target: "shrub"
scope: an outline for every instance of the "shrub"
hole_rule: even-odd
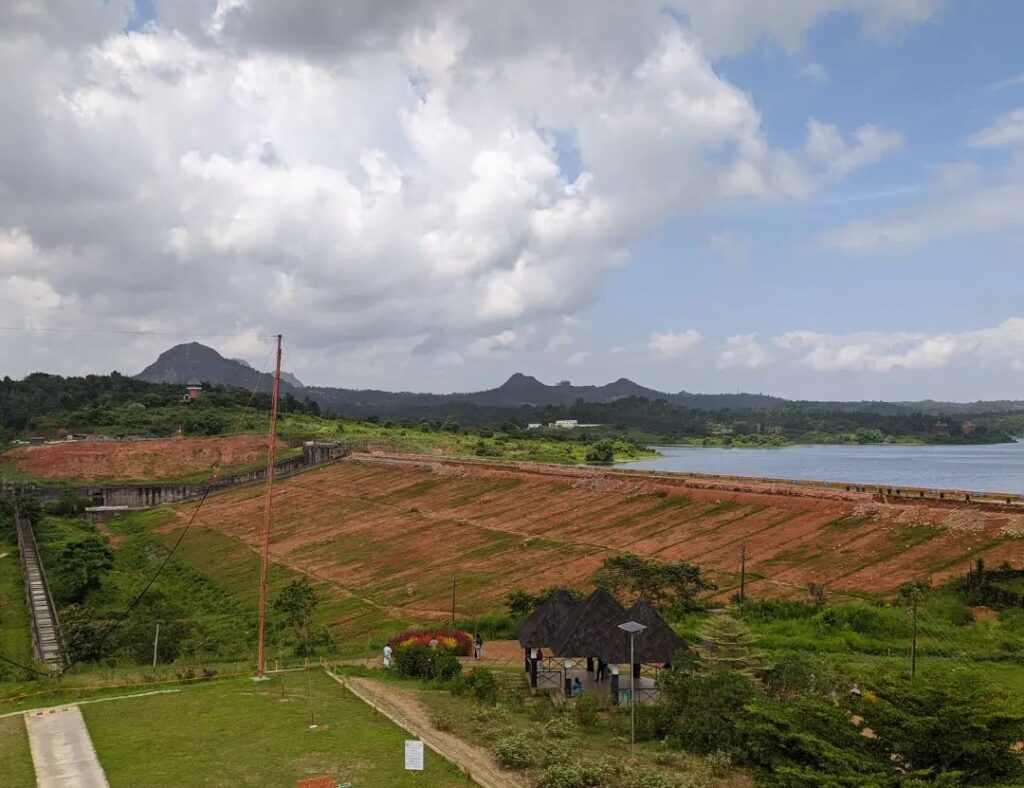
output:
[[[739,725],[745,714],[744,707],[760,694],[751,681],[739,674],[723,671],[687,676],[667,670],[662,676],[662,691],[665,698],[669,740],[672,745],[700,753],[709,753],[719,750],[727,752],[741,752],[743,744],[743,733]]]
[[[832,668],[821,659],[811,655],[799,653],[787,653],[776,656],[776,664],[765,674],[765,686],[769,695],[778,698],[792,698],[804,694],[830,694],[838,685],[838,680]]]
[[[395,635],[388,640],[388,644],[396,651],[403,647],[418,645],[428,647],[431,640],[437,640],[439,649],[448,650],[459,656],[471,656],[473,644],[470,634],[463,631],[435,630],[410,630]]]
[[[543,736],[559,739],[569,738],[577,733],[577,729],[575,723],[566,716],[559,715],[553,717],[543,724]]]
[[[622,788],[683,788],[684,783],[678,778],[660,769],[648,767],[635,767],[626,769],[615,783]]]
[[[588,728],[595,726],[598,720],[599,702],[595,696],[584,694],[577,698],[574,703],[572,709],[573,715],[578,725]]]
[[[529,742],[526,737],[520,734],[513,734],[499,739],[494,746],[495,757],[501,766],[508,769],[525,769],[534,764],[534,756]]]
[[[608,764],[582,761],[574,761],[569,763],[554,764],[544,769],[538,780],[538,788],[599,788],[608,784],[608,780],[613,777]]]
[[[498,700],[499,683],[492,671],[481,668],[472,668],[469,673],[464,675],[460,682],[462,690],[479,702],[494,706]]]
[[[438,731],[448,731],[452,730],[454,723],[453,719],[448,715],[441,712],[436,712],[430,716],[431,723]]]
[[[397,673],[402,676],[436,680],[449,680],[461,674],[462,667],[454,653],[445,649],[432,649],[428,646],[417,645],[404,645],[394,650],[395,665]]]

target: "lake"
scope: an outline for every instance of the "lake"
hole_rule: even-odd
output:
[[[956,446],[858,445],[813,445],[766,449],[682,447],[655,447],[663,456],[653,459],[623,464],[626,468],[651,470],[848,482],[997,492],[1024,493],[1024,441],[1009,444]]]

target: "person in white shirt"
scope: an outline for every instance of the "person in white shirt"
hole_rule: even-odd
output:
[[[383,649],[383,665],[385,669],[391,668],[392,655],[393,651],[391,645],[385,645]]]

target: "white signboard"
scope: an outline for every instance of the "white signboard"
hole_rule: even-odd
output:
[[[424,743],[420,740],[405,740],[405,770],[424,771]]]

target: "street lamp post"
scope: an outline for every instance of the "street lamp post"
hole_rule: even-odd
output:
[[[636,681],[634,640],[636,634],[644,631],[647,627],[640,623],[634,621],[631,621],[618,625],[618,628],[628,633],[630,638],[630,674],[631,678],[630,685],[631,734],[631,759],[635,757],[635,681]]]

